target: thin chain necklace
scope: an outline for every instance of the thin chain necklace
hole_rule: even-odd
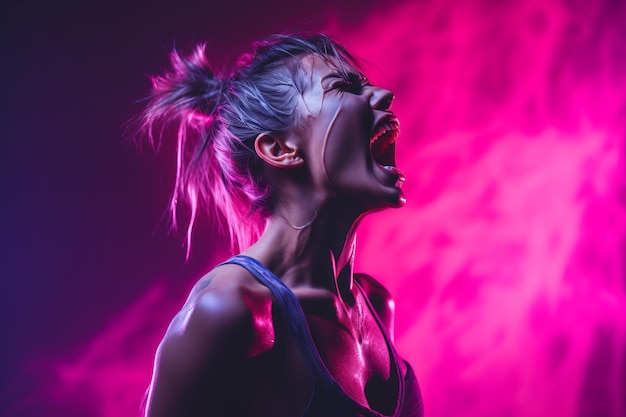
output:
[[[319,211],[315,210],[313,215],[310,220],[303,224],[304,225],[298,226],[294,225],[279,209],[276,209],[277,212],[293,229],[298,230],[302,230],[310,226],[315,220]]]

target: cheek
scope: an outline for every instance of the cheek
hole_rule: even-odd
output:
[[[345,181],[352,182],[356,179],[364,174],[367,166],[369,150],[366,133],[356,120],[351,120],[347,111],[339,111],[329,124],[325,135],[322,159],[326,173],[331,184],[338,184]]]

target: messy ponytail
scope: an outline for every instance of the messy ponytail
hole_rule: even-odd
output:
[[[221,219],[235,217],[229,224],[228,232],[234,245],[240,246],[247,243],[245,237],[251,233],[241,233],[242,218],[237,215],[241,212],[238,207],[241,203],[230,195],[233,190],[229,186],[232,181],[220,170],[220,166],[228,159],[228,145],[214,143],[226,132],[224,121],[220,118],[219,109],[223,104],[228,82],[216,74],[207,61],[204,44],[198,46],[192,55],[184,56],[175,50],[170,54],[171,70],[159,76],[151,77],[152,85],[151,94],[142,121],[142,130],[146,132],[149,142],[154,145],[160,141],[163,130],[169,124],[177,124],[176,147],[176,172],[174,189],[169,204],[173,229],[177,228],[176,214],[180,202],[189,206],[190,217],[186,233],[187,255],[189,255],[192,231],[199,209],[217,209],[216,218]]]
[[[242,55],[235,69],[227,74],[214,71],[206,58],[205,45],[199,45],[191,55],[182,55],[175,50],[171,54],[171,69],[162,75],[152,77],[152,90],[140,122],[141,129],[153,145],[158,145],[165,127],[172,125],[177,126],[176,145],[177,160],[175,184],[170,203],[172,226],[176,228],[176,215],[180,202],[188,206],[190,215],[186,236],[188,255],[193,227],[198,213],[213,212],[219,220],[225,221],[233,252],[245,249],[258,238],[267,218],[273,210],[272,189],[265,166],[254,150],[254,141],[260,133],[282,133],[294,126],[298,112],[297,96],[304,92],[305,87],[299,78],[297,56],[314,53],[327,60],[333,59],[333,65],[356,67],[356,62],[343,48],[323,34],[309,35],[276,35],[255,44],[255,53]]]

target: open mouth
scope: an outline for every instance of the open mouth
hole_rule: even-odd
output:
[[[370,140],[370,146],[371,154],[375,162],[384,167],[395,167],[395,144],[400,132],[398,118],[392,117],[383,120],[381,124],[375,129],[375,133]]]

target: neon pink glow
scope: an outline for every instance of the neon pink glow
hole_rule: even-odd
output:
[[[23,378],[38,381],[38,389],[18,400],[7,411],[8,415],[17,415],[21,416],[40,415],[139,416],[142,396],[148,386],[153,359],[152,354],[145,349],[155,350],[159,341],[158,335],[163,331],[163,324],[169,322],[177,310],[171,299],[173,291],[167,291],[162,282],[157,284],[125,311],[121,312],[76,354],[69,358],[41,359],[30,363]],[[55,404],[53,412],[49,412],[50,404]]]
[[[360,228],[357,255],[357,270],[366,271],[385,283],[395,296],[397,309],[396,341],[401,354],[413,364],[423,391],[427,417],[626,416],[626,302],[624,253],[626,233],[624,163],[626,136],[626,7],[613,1],[576,2],[533,0],[511,2],[442,0],[404,2],[381,6],[362,21],[347,26],[329,17],[329,32],[341,36],[355,55],[373,63],[368,71],[372,81],[397,93],[394,108],[402,123],[397,160],[407,179],[404,189],[408,202],[404,208],[371,215]],[[150,377],[153,353],[169,321],[182,302],[189,281],[174,290],[158,281],[147,293],[114,318],[93,339],[67,350],[67,356],[32,360],[23,373],[33,389],[15,399],[5,416],[50,415],[108,417],[136,416]]]
[[[348,36],[355,45],[367,38],[362,50],[372,62],[381,64],[380,82],[397,92],[396,108],[404,130],[399,142],[398,166],[406,171],[408,204],[402,210],[377,214],[364,224],[359,237],[359,267],[387,280],[398,304],[397,341],[402,353],[415,365],[424,393],[428,416],[625,416],[624,387],[626,316],[624,281],[624,109],[626,102],[626,64],[624,57],[626,16],[596,2],[578,4],[579,10],[554,2],[535,1],[499,3],[451,2],[414,2],[395,9],[392,15],[377,16]],[[388,21],[407,23],[390,25],[394,30],[380,30]]]

